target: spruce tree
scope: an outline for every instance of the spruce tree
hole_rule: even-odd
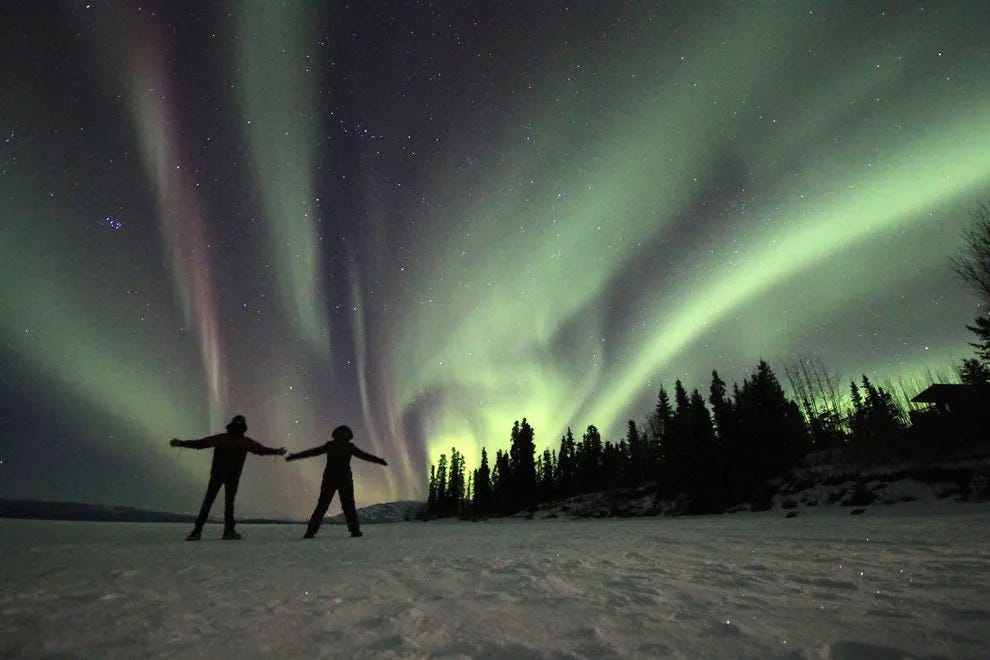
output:
[[[688,395],[681,381],[679,379],[675,381],[674,394],[674,409],[671,421],[670,433],[667,434],[667,460],[671,467],[676,471],[684,469],[689,461],[691,440],[692,436],[690,404]]]
[[[733,406],[727,394],[726,384],[719,376],[717,371],[713,369],[709,397],[709,402],[712,407],[714,425],[718,437],[724,442],[730,442],[734,431],[735,421]]]
[[[691,453],[693,457],[704,457],[714,445],[715,433],[711,415],[705,404],[704,399],[698,390],[694,388],[689,399],[690,423],[692,435],[691,440]]]
[[[981,204],[972,215],[970,224],[963,232],[965,244],[961,253],[953,259],[953,267],[962,280],[970,287],[977,296],[984,310],[990,309],[990,207]],[[974,324],[965,326],[976,336],[976,341],[972,343],[978,358],[990,368],[990,316],[985,312],[975,318]]]
[[[427,513],[429,518],[436,517],[437,515],[437,493],[436,470],[436,466],[431,463],[428,490]]]
[[[979,316],[974,319],[974,324],[965,326],[976,336],[976,341],[970,343],[976,350],[976,354],[986,367],[990,368],[990,316]]]
[[[455,448],[452,448],[449,471],[448,484],[446,491],[447,500],[446,507],[450,515],[460,515],[465,498],[466,489],[465,478],[465,468],[463,455]]]
[[[513,491],[514,507],[519,510],[532,508],[535,504],[536,494],[536,467],[534,431],[525,418],[520,422],[516,422],[512,431],[512,444],[510,448],[510,459],[513,481],[512,487]]]
[[[767,415],[765,421],[767,425],[769,440],[768,445],[774,449],[782,462],[781,467],[790,467],[809,447],[807,432],[803,416],[797,404],[787,398],[782,387],[768,363],[761,360],[757,368],[756,383],[759,398]]]
[[[734,404],[738,434],[731,446],[727,448],[731,465],[729,478],[734,497],[750,499],[759,508],[769,505],[767,483],[768,478],[780,475],[786,469],[793,466],[809,447],[807,427],[799,407],[787,398],[770,365],[761,359],[754,374],[744,382],[741,388],[734,388]]]
[[[466,517],[471,510],[473,510],[474,492],[474,477],[477,471],[475,470],[467,473],[467,482],[465,490],[465,495],[460,510],[460,516],[462,519]]]
[[[657,480],[661,491],[665,489],[666,485],[662,483],[668,458],[668,439],[672,426],[673,411],[668,394],[661,385],[659,390],[656,404],[649,420],[649,434],[651,439],[650,446],[651,455],[650,459],[651,467],[650,478]]]
[[[438,517],[443,517],[450,514],[447,508],[448,497],[447,496],[447,459],[445,454],[441,454],[438,462],[436,474],[436,493],[437,513]]]
[[[491,478],[491,472],[488,460],[486,449],[482,447],[480,466],[475,470],[474,477],[474,493],[473,501],[475,516],[479,518],[487,517],[491,512],[492,491]]]
[[[728,497],[723,478],[724,460],[716,440],[715,430],[711,415],[700,392],[694,388],[689,400],[691,418],[692,442],[690,456],[690,467],[688,471],[692,480],[687,491],[692,497],[694,513],[717,513],[723,511]]]
[[[567,432],[562,438],[557,460],[557,471],[556,476],[558,495],[562,497],[567,497],[573,494],[575,465],[575,443],[571,429],[569,427]]]
[[[496,458],[492,476],[493,482],[493,499],[492,504],[493,510],[501,514],[511,513],[510,509],[511,505],[512,483],[512,478],[509,454],[499,449],[496,452]]]
[[[635,487],[644,482],[646,471],[646,463],[645,446],[636,425],[635,421],[630,419],[627,423],[627,432],[625,440],[628,450],[628,455],[626,473],[628,480],[628,485]]]
[[[673,415],[673,409],[671,405],[669,397],[662,385],[659,389],[657,401],[653,412],[650,417],[649,423],[651,436],[654,440],[658,460],[663,460],[665,453],[665,440],[666,436],[670,431]]]
[[[595,492],[601,488],[601,472],[603,448],[601,436],[597,428],[593,425],[589,425],[583,436],[581,446],[580,475],[580,492]]]
[[[555,456],[550,449],[545,449],[541,456],[537,477],[538,483],[538,492],[537,501],[548,501],[553,498],[555,489]]]
[[[990,384],[990,363],[971,358],[968,358],[963,360],[959,369],[959,376],[962,383],[970,385],[986,385]]]

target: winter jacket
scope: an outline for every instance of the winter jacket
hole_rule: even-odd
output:
[[[179,446],[197,449],[214,448],[211,469],[211,475],[226,476],[239,476],[242,470],[248,452],[260,455],[274,455],[279,451],[273,448],[265,447],[253,439],[246,436],[228,433],[223,433],[196,440],[185,440],[179,441]]]
[[[327,455],[327,462],[324,473],[324,480],[334,480],[351,479],[350,458],[355,457],[370,462],[387,465],[384,459],[368,453],[358,448],[349,441],[344,442],[338,441],[329,441],[323,445],[288,456],[286,460],[290,461],[325,454]]]

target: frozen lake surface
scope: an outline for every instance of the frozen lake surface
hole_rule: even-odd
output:
[[[872,508],[862,516],[848,516],[848,509],[819,510],[788,520],[780,513],[628,520],[444,522],[365,525],[365,537],[352,540],[340,526],[325,526],[315,540],[301,540],[302,526],[241,526],[243,541],[220,541],[218,526],[209,526],[201,543],[183,542],[188,525],[0,520],[0,655],[4,657],[450,657],[915,658],[985,658],[990,656],[990,507],[954,505],[943,515],[907,506]]]

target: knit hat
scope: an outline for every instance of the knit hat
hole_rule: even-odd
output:
[[[247,426],[245,418],[243,415],[235,415],[231,421],[226,427],[226,430],[231,433],[245,434],[247,430]]]

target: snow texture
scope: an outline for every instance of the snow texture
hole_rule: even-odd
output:
[[[985,505],[927,501],[870,508],[854,517],[846,507],[818,507],[788,519],[783,511],[698,517],[585,520],[502,520],[479,523],[441,521],[368,526],[362,539],[351,539],[339,526],[325,526],[316,540],[301,540],[302,526],[242,525],[243,541],[220,541],[220,527],[210,524],[200,543],[183,542],[188,526],[168,523],[121,523],[0,520],[0,657],[253,657],[800,658],[986,658],[990,650],[990,511]]]

